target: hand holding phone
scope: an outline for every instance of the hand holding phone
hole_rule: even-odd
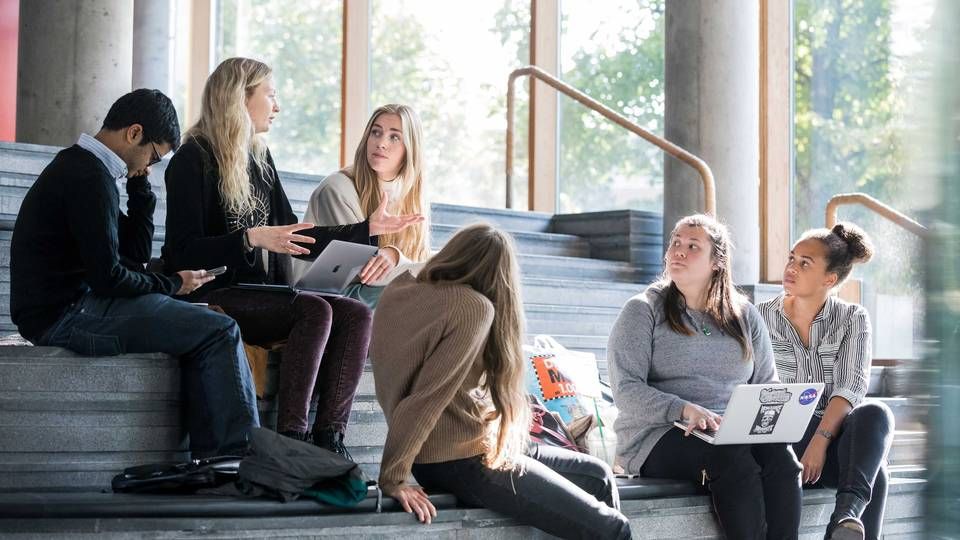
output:
[[[227,269],[227,266],[222,266],[211,269],[205,271],[208,275],[217,276],[221,275],[225,273]]]

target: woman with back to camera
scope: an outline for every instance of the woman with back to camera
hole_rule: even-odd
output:
[[[731,242],[726,228],[710,216],[696,215],[681,218],[672,231],[662,279],[625,303],[608,340],[608,361],[614,401],[620,411],[614,427],[618,437],[618,460],[628,473],[696,482],[709,488],[723,534],[732,539],[797,539],[801,509],[800,465],[787,444],[713,445],[689,434],[694,428],[717,430],[725,407],[737,385],[777,381],[769,338],[758,311],[732,284]],[[675,420],[688,424],[686,431],[674,427]]]
[[[784,294],[758,306],[770,332],[776,364],[784,382],[825,382],[825,390],[803,438],[792,446],[804,467],[803,482],[837,489],[836,503],[827,528],[826,539],[880,539],[888,485],[886,457],[892,442],[894,423],[892,412],[882,402],[864,401],[870,377],[872,335],[868,312],[861,306],[843,301],[833,294],[850,274],[854,264],[867,262],[873,255],[872,242],[864,231],[851,223],[839,223],[831,229],[814,229],[805,232],[792,248],[783,273]]]
[[[166,233],[163,255],[167,269],[228,267],[227,273],[189,298],[217,305],[237,321],[246,342],[265,345],[285,341],[279,372],[277,432],[347,455],[343,440],[352,402],[365,363],[371,320],[369,308],[351,299],[313,294],[246,290],[228,287],[237,283],[287,284],[291,256],[315,257],[333,238],[370,245],[377,235],[396,232],[422,218],[389,216],[384,205],[359,224],[340,227],[316,227],[309,223],[299,223],[291,208],[270,153],[263,138],[280,110],[271,68],[263,63],[249,58],[231,58],[222,62],[209,77],[203,90],[201,115],[166,169],[167,200]],[[312,394],[320,396],[312,432],[307,422]]]
[[[371,351],[377,395],[389,425],[379,477],[382,489],[427,524],[437,513],[423,489],[453,493],[461,503],[489,508],[562,538],[630,539],[630,523],[619,511],[619,495],[611,469],[597,458],[563,449],[529,444],[530,412],[524,385],[523,316],[516,256],[509,236],[483,223],[461,229],[424,267],[416,277],[404,272],[385,289],[375,314]],[[411,473],[422,488],[406,483]]]
[[[322,226],[346,225],[363,221],[380,205],[383,192],[390,200],[389,211],[396,214],[423,214],[423,182],[422,131],[419,117],[410,106],[389,103],[376,109],[371,116],[356,151],[353,164],[325,178],[311,195],[304,220]],[[418,223],[394,234],[381,235],[378,241],[382,251],[361,270],[357,283],[350,286],[346,294],[373,307],[398,265],[424,262],[429,255],[428,224]],[[293,280],[299,279],[309,266],[305,261],[294,261]]]

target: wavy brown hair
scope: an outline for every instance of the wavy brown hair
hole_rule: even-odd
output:
[[[707,288],[705,311],[725,334],[735,338],[741,347],[744,359],[749,359],[752,354],[751,342],[746,334],[742,323],[743,309],[748,300],[733,284],[732,275],[732,257],[733,246],[728,229],[713,217],[701,214],[696,214],[679,219],[671,234],[671,241],[681,228],[703,228],[711,243],[711,259],[714,269]],[[684,320],[683,314],[686,308],[686,299],[665,269],[660,281],[665,293],[663,307],[666,319],[672,330],[683,335],[694,335],[695,333]]]
[[[524,320],[519,281],[519,269],[511,236],[487,224],[475,224],[462,229],[434,256],[429,260],[416,278],[422,282],[439,282],[465,284],[492,301],[495,312],[493,322],[483,352],[483,387],[490,395],[495,409],[487,416],[487,421],[498,426],[495,444],[489,445],[485,457],[486,464],[493,468],[510,468],[516,466],[529,440],[530,413],[524,386],[524,367],[525,359],[522,347]]]

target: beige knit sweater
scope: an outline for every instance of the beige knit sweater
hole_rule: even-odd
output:
[[[420,283],[411,274],[403,274],[394,280],[384,291],[374,316],[370,354],[373,365],[377,398],[386,416],[388,431],[380,473],[380,484],[388,493],[405,484],[414,463],[434,463],[466,458],[485,453],[491,434],[482,416],[493,407],[481,390],[482,354],[493,321],[494,307],[486,297],[465,285]]]

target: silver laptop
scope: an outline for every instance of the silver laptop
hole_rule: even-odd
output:
[[[332,240],[314,261],[305,274],[294,284],[294,288],[301,290],[339,294],[349,285],[363,267],[378,251],[377,246]]]
[[[824,388],[824,383],[771,383],[737,385],[727,405],[720,427],[717,431],[693,429],[692,434],[709,443],[717,445],[771,443],[794,443],[801,439],[815,410]],[[686,429],[686,425],[681,422],[674,422],[675,427]]]
[[[317,257],[301,278],[293,286],[283,285],[239,283],[234,288],[267,291],[292,292],[300,290],[321,293],[329,295],[341,295],[345,289],[358,274],[363,267],[378,251],[377,246],[348,242],[337,240],[332,240]]]

